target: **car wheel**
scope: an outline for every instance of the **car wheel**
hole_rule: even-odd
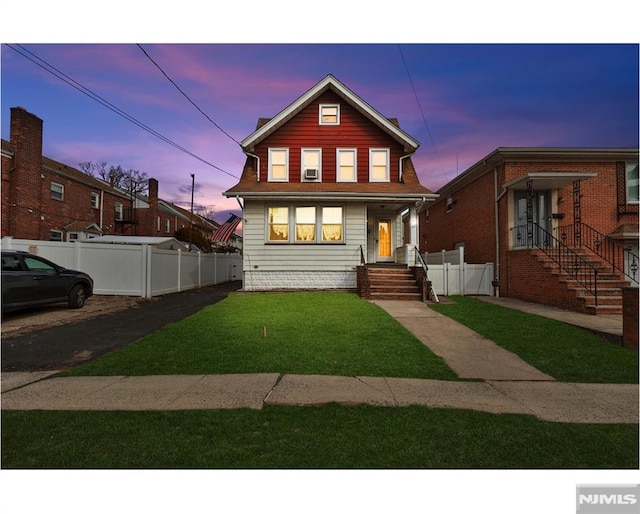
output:
[[[77,309],[83,307],[87,299],[85,290],[84,286],[79,284],[73,287],[69,295],[68,306],[72,309]]]

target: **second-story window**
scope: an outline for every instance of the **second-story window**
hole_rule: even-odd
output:
[[[356,156],[356,149],[337,149],[337,182],[357,182]]]
[[[165,232],[168,233],[170,232],[170,221],[169,219],[165,219]]]
[[[320,181],[321,179],[320,171],[321,159],[321,149],[301,149],[301,177],[303,181]]]
[[[122,221],[123,219],[123,204],[118,202],[115,203],[114,214],[114,219],[117,221]]]
[[[340,106],[337,104],[319,104],[319,125],[340,125]]]
[[[626,163],[625,167],[626,181],[626,195],[627,203],[639,203],[640,199],[639,188],[639,163]]]
[[[91,207],[95,209],[98,209],[99,207],[99,194],[94,192],[92,192],[91,195]]]
[[[389,149],[370,149],[370,182],[390,182]]]
[[[51,182],[50,190],[51,192],[51,198],[58,200],[64,200],[64,186],[61,184],[53,182]]]
[[[288,171],[289,152],[287,148],[269,148],[268,167],[268,180],[271,181],[284,182],[288,181]]]

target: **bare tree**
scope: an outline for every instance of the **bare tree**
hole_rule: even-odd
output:
[[[121,165],[115,166],[109,165],[105,162],[94,163],[90,161],[79,163],[81,171],[92,177],[101,179],[112,184],[114,186],[127,192],[130,198],[134,199],[137,195],[141,195],[146,193],[148,189],[148,177],[147,173],[132,169],[123,169]]]

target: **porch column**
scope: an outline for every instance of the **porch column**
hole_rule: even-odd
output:
[[[409,244],[413,247],[417,247],[419,235],[418,232],[419,231],[417,209],[415,205],[412,205],[409,210]]]

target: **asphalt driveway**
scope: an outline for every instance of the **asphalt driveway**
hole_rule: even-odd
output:
[[[1,372],[62,370],[70,369],[78,365],[130,344],[160,329],[166,325],[183,319],[207,306],[222,300],[231,292],[241,288],[241,282],[235,281],[213,286],[165,295],[157,298],[152,302],[141,302],[132,308],[58,326],[54,326],[9,338],[3,338],[1,345]]]

